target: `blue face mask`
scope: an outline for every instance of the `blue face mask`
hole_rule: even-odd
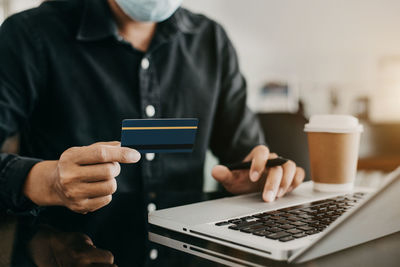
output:
[[[149,22],[160,22],[167,19],[178,9],[182,2],[182,0],[116,0],[117,3],[126,14],[133,19],[138,21]]]

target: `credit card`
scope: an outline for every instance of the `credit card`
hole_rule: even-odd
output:
[[[121,145],[135,149],[142,153],[167,153],[188,152],[192,152],[195,141],[198,125],[198,119],[128,119],[122,121]]]

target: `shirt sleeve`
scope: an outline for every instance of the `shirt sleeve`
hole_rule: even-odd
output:
[[[246,155],[256,146],[265,143],[264,137],[256,115],[246,106],[246,82],[240,71],[237,54],[233,46],[222,27],[218,26],[219,30],[217,34],[222,43],[220,52],[221,60],[221,89],[219,97],[215,120],[213,126],[213,130],[210,147],[212,151],[219,159],[222,164],[243,160]]]
[[[42,56],[37,32],[31,29],[29,24],[24,18],[24,13],[9,17],[0,27],[0,143],[0,148],[8,137],[26,129],[29,120],[37,98],[37,89],[43,84],[44,65],[43,60],[39,60]],[[36,214],[39,208],[24,196],[22,191],[25,180],[31,168],[40,160],[7,153],[0,153],[0,213],[7,212],[9,213]]]

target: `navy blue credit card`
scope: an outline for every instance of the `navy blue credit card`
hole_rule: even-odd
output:
[[[141,153],[163,153],[186,152],[191,152],[194,146],[196,134],[198,126],[198,119],[126,119],[122,123],[121,145],[127,147],[133,148],[137,150]]]

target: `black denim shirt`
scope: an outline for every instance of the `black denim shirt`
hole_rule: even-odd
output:
[[[21,194],[23,184],[32,166],[40,160],[56,160],[68,147],[88,145],[100,141],[120,140],[121,120],[137,118],[199,118],[199,127],[193,154],[159,154],[152,160],[144,155],[138,164],[124,165],[118,179],[118,192],[141,195],[141,204],[132,203],[131,211],[145,211],[148,203],[153,202],[159,208],[181,203],[172,199],[174,195],[188,195],[192,192],[201,192],[203,184],[203,169],[206,150],[210,149],[223,163],[242,160],[254,146],[264,142],[256,117],[246,108],[246,83],[239,70],[237,56],[223,28],[212,20],[181,8],[169,19],[158,24],[155,35],[147,52],[141,52],[120,37],[110,9],[105,0],[71,0],[67,1],[46,1],[40,7],[11,16],[2,25],[0,31],[0,143],[13,134],[21,133],[20,155],[0,154],[0,212],[33,213],[35,206]]]

